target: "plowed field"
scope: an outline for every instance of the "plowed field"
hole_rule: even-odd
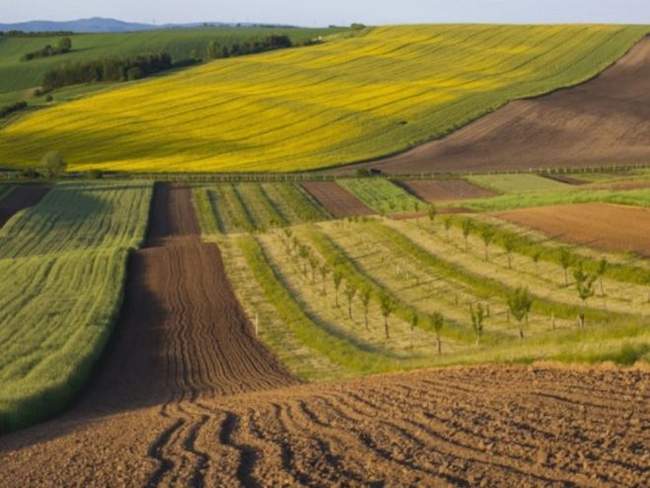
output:
[[[309,386],[206,400],[174,402],[160,409],[145,409],[98,419],[50,423],[0,440],[1,461],[0,484],[10,487],[17,478],[25,485],[134,486],[322,486],[326,485],[383,486],[647,486],[650,481],[649,463],[650,375],[642,372],[586,371],[522,368],[475,368],[379,377],[336,385]]]
[[[392,174],[409,174],[434,171],[477,171],[561,167],[585,167],[646,162],[650,159],[650,147],[646,142],[650,137],[650,93],[647,89],[647,80],[650,75],[650,37],[639,43],[625,56],[595,79],[573,88],[561,90],[546,96],[513,102],[443,139],[426,144],[399,155],[365,165],[375,167]]]
[[[420,199],[430,202],[489,197],[496,195],[496,193],[486,189],[479,187],[461,179],[451,179],[447,180],[414,180],[402,181],[401,184]]]
[[[625,252],[633,252],[645,256],[650,256],[650,210],[642,208],[594,203],[590,204],[562,205],[518,210],[496,214],[496,216],[514,223],[534,229],[553,237],[567,242],[584,245],[610,251]]]
[[[12,189],[9,194],[0,200],[0,227],[2,227],[13,215],[19,211],[37,204],[49,190],[47,187],[38,185],[26,185],[24,186],[18,186]]]
[[[223,273],[219,249],[200,243],[188,189],[160,186],[155,191],[148,244],[133,257],[119,332],[94,382],[74,409],[63,417],[0,439],[0,486],[279,486],[647,486],[650,482],[650,432],[650,373],[641,371],[601,370],[563,370],[550,368],[502,367],[462,368],[382,376],[337,383],[299,386],[255,339]]]
[[[335,182],[304,182],[303,186],[331,215],[337,218],[352,216],[356,216],[373,214],[375,212],[348,191],[340,186]]]

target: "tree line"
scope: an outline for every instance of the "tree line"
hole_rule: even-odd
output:
[[[272,34],[261,40],[248,41],[231,43],[230,46],[226,45],[222,45],[217,41],[214,40],[209,43],[207,50],[207,59],[213,59],[226,58],[258,53],[272,50],[289,48],[294,45],[290,37],[286,35]]]
[[[67,36],[72,36],[76,34],[71,31],[59,31],[29,32],[18,30],[11,30],[9,31],[0,31],[0,38],[3,37],[44,37]]]
[[[29,61],[35,59],[65,54],[71,51],[72,47],[72,40],[68,37],[64,37],[58,40],[56,47],[49,44],[42,48],[42,49],[24,54],[21,58],[22,61]]]
[[[13,113],[26,109],[28,106],[27,102],[21,101],[12,104],[0,107],[0,118],[6,117]]]
[[[116,58],[107,58],[100,60],[65,64],[49,71],[44,76],[42,84],[44,90],[48,91],[65,86],[84,83],[108,81],[128,81],[140,79],[172,68],[177,66],[169,53],[158,53],[120,59]]]

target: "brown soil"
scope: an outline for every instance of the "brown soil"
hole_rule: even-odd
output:
[[[191,402],[178,402],[164,410],[146,409],[68,426],[69,433],[54,438],[52,430],[60,424],[46,425],[0,440],[0,485],[20,485],[95,486],[565,486],[650,486],[650,438],[646,427],[650,421],[650,373],[638,371],[598,370],[562,370],[549,368],[487,367],[451,369],[371,378],[338,384],[312,385]],[[20,448],[21,442],[31,437],[33,445]]]
[[[495,192],[479,187],[461,179],[449,179],[447,180],[405,180],[400,182],[406,190],[423,200],[429,202],[446,201],[496,196]]]
[[[0,228],[16,213],[26,208],[36,205],[49,191],[48,187],[40,185],[21,185],[13,188],[4,198],[0,199]]]
[[[650,76],[650,38],[645,38],[626,55],[599,76],[581,85],[536,98],[516,101],[484,117],[443,139],[422,145],[402,154],[373,162],[348,167],[343,171],[350,171],[362,166],[376,168],[392,174],[413,174],[424,172],[480,171],[564,167],[589,167],[646,162],[650,161],[650,94],[647,81]]]
[[[497,486],[650,486],[650,438],[647,428],[650,418],[650,373],[637,371],[503,367],[461,368],[374,377],[336,384],[298,385],[254,338],[225,278],[217,247],[200,243],[188,189],[160,187],[156,191],[148,246],[137,253],[132,261],[124,312],[115,341],[95,381],[78,405],[64,417],[0,438],[0,486]]]
[[[339,218],[353,216],[369,215],[375,213],[355,196],[335,182],[306,182],[301,185],[334,217]]]
[[[518,210],[494,214],[499,218],[540,231],[554,238],[568,242],[610,251],[625,252],[632,252],[645,256],[650,256],[650,209],[597,203],[590,204],[562,205]]]

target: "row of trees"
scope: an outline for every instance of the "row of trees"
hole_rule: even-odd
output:
[[[207,59],[213,59],[226,58],[258,53],[268,51],[292,47],[293,43],[288,35],[273,34],[268,36],[264,39],[230,43],[230,45],[223,45],[215,40],[211,41],[208,45],[207,50]]]
[[[66,64],[46,72],[42,84],[44,90],[48,91],[53,89],[75,84],[108,81],[128,81],[140,79],[162,71],[168,70],[175,66],[169,53],[160,53],[156,54],[140,55],[136,57],[120,59],[111,58],[95,61]]]
[[[27,102],[21,101],[6,106],[0,107],[0,118],[6,117],[13,113],[26,109],[28,106]]]
[[[585,313],[587,301],[596,294],[596,284],[600,284],[600,293],[604,296],[604,289],[603,278],[609,266],[607,258],[601,258],[598,262],[594,272],[586,272],[584,267],[566,247],[562,247],[559,251],[558,261],[563,270],[565,287],[569,286],[569,272],[572,267],[576,292],[583,306],[578,316],[579,328],[585,328]],[[532,299],[527,288],[517,288],[508,298],[509,312],[516,318],[520,325],[519,329],[520,337],[524,338],[522,320],[527,324],[529,311],[532,306]],[[485,225],[479,228],[479,235],[484,245],[484,258],[487,263],[490,259],[489,249],[497,234],[496,229],[489,225]],[[470,315],[478,343],[482,334],[482,325],[485,318],[485,311],[480,304],[477,308],[470,306]],[[501,243],[506,253],[508,264],[508,269],[512,269],[512,255],[516,248],[516,240],[514,236],[506,234],[502,236]],[[464,240],[465,253],[468,251],[468,239],[476,227],[471,219],[464,219],[461,223],[461,230]],[[437,215],[435,206],[429,207],[428,216],[432,225]],[[538,250],[531,255],[533,262],[537,265],[543,254]],[[443,221],[448,235],[452,224],[450,216]]]
[[[62,37],[55,46],[48,44],[44,47],[42,49],[24,54],[21,58],[22,61],[29,61],[35,59],[59,55],[69,53],[72,49],[72,42],[70,37]]]

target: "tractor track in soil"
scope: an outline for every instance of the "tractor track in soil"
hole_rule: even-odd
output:
[[[155,192],[148,243],[131,260],[124,313],[114,342],[94,381],[74,408],[61,418],[0,438],[0,486],[53,486],[461,486],[650,486],[650,372],[638,370],[495,366],[448,369],[379,376],[336,383],[298,384],[254,337],[225,277],[217,246],[200,243],[188,189],[158,185]]]

